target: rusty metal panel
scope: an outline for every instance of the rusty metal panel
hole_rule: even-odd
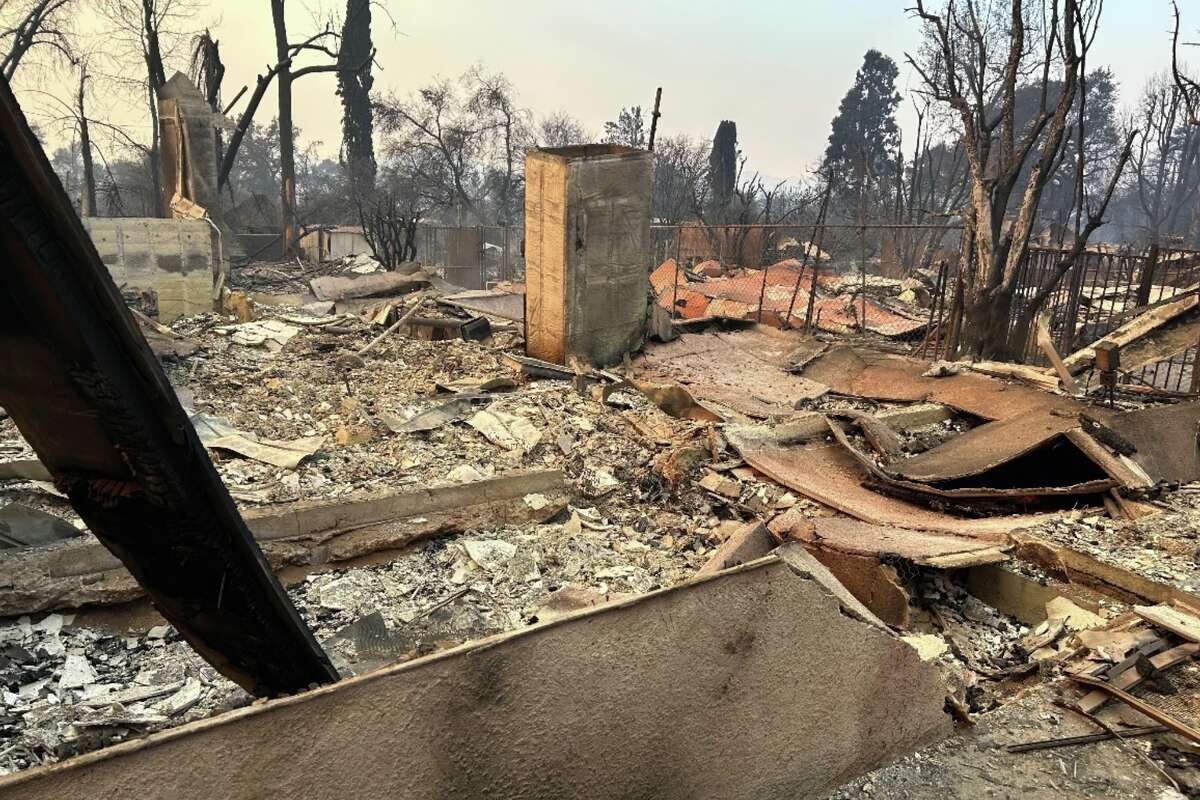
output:
[[[1083,405],[1073,400],[1021,385],[999,381],[983,375],[965,373],[942,377],[923,377],[930,362],[844,346],[835,346],[811,362],[801,373],[803,377],[823,383],[839,393],[885,401],[910,402],[937,402],[988,420],[1004,419],[1054,410],[1074,416],[1084,409]]]
[[[850,441],[839,423],[829,419],[830,429],[837,441],[861,464],[871,477],[883,485],[915,497],[925,496],[949,499],[1007,498],[1024,503],[1038,497],[1096,494],[1115,487],[1117,483],[1064,436],[1059,433],[1045,440],[1040,447],[1031,452],[1034,461],[1045,461],[1037,470],[1027,461],[1002,462],[1001,466],[1009,469],[996,468],[959,481],[948,481],[940,485],[899,479],[891,470],[881,467],[869,456],[860,450]],[[1060,476],[1060,482],[1052,482]]]
[[[892,469],[898,476],[909,480],[927,482],[942,482],[983,475],[999,466],[1032,452],[1079,424],[1078,419],[1048,414],[1026,416],[988,423],[956,436],[945,443],[893,465]]]
[[[1145,470],[1154,481],[1185,483],[1200,480],[1200,445],[1197,440],[1200,429],[1200,402],[1153,407],[1119,414],[1111,420],[1111,427],[1138,449],[1131,458]]]
[[[850,555],[874,557],[894,556],[922,565],[937,566],[952,562],[956,568],[1005,561],[1008,545],[1001,539],[976,538],[947,532],[927,531],[868,524],[860,520],[842,517],[823,517],[809,518],[797,507],[771,521],[769,528],[778,535],[801,542],[811,550],[832,550]]]
[[[337,675],[269,569],[112,280],[83,229],[6,82],[0,81],[0,300],[0,401],[90,529],[127,567],[163,613],[198,652],[223,673],[257,695],[277,695],[336,680]]]
[[[786,487],[822,504],[869,523],[925,531],[943,531],[978,538],[994,538],[1022,528],[1031,527],[1056,518],[1055,514],[1030,514],[970,519],[951,516],[905,500],[876,493],[862,485],[871,476],[849,451],[837,443],[807,446],[785,446],[773,441],[749,435],[742,429],[726,429],[727,438],[749,465]]]

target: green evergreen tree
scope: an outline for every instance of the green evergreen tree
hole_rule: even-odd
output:
[[[838,113],[833,120],[824,162],[825,168],[845,190],[853,192],[853,200],[862,191],[878,194],[877,189],[893,185],[895,179],[900,138],[895,112],[901,98],[896,89],[897,67],[893,59],[873,49],[867,51],[853,85],[841,102]]]

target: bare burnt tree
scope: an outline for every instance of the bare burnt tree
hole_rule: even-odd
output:
[[[293,118],[293,83],[304,76],[321,73],[359,72],[373,57],[372,50],[362,63],[343,64],[340,55],[341,37],[330,22],[323,30],[297,42],[289,41],[286,17],[286,0],[271,0],[276,62],[258,77],[255,89],[232,135],[222,163],[218,179],[219,187],[226,185],[238,152],[264,95],[274,79],[278,92],[278,126],[280,165],[280,208],[282,220],[281,242],[285,256],[295,255],[299,240],[298,216],[297,211],[295,129]],[[303,54],[325,55],[330,61],[294,68],[294,61]]]
[[[1038,8],[1044,12],[1039,18],[1024,0],[1002,3],[997,0],[948,0],[936,11],[920,0],[912,10],[923,24],[928,46],[920,56],[906,56],[923,81],[922,91],[956,113],[970,174],[970,197],[963,214],[970,246],[964,248],[960,268],[966,283],[966,350],[979,357],[990,357],[1006,352],[1007,325],[1021,265],[1029,246],[1041,198],[1064,147],[1068,117],[1076,98],[1087,49],[1093,41],[1101,10],[1100,0],[1052,0]],[[1040,86],[1040,104],[1031,122],[1021,131],[1016,124],[1016,96],[1025,81]],[[1059,73],[1058,97],[1051,103],[1050,84],[1054,71]],[[1039,290],[1032,305],[1042,302],[1048,294]],[[1091,217],[1080,233],[1094,231]]]
[[[373,83],[372,67],[374,54],[371,31],[371,0],[347,0],[346,16],[343,22],[341,47],[338,56],[338,91],[343,107],[342,126],[343,135],[342,158],[352,194],[369,193],[375,189],[376,165],[373,140],[373,113],[370,96]]]
[[[436,198],[428,209],[453,213],[458,224],[490,222],[488,200],[492,200],[496,218],[507,220],[515,217],[523,174],[522,149],[533,140],[528,112],[517,105],[511,85],[502,75],[488,75],[477,69],[469,71],[456,82],[440,78],[404,99],[391,95],[376,103],[376,120],[386,137],[385,148],[390,158],[401,160],[415,175],[427,197]]]
[[[467,103],[467,110],[483,121],[491,120],[490,129],[493,135],[487,179],[490,184],[496,209],[496,222],[501,225],[509,225],[520,216],[516,201],[523,189],[523,149],[534,142],[529,123],[530,113],[518,106],[512,84],[502,73],[485,73],[479,66],[468,72],[468,84],[474,89]]]
[[[489,121],[480,120],[464,112],[454,87],[449,81],[442,80],[426,86],[405,101],[390,97],[377,104],[377,117],[384,132],[395,137],[388,145],[393,153],[405,152],[420,171],[424,180],[441,188],[440,207],[457,209],[460,223],[467,215],[480,219],[473,184],[479,176],[478,171],[491,126]]]
[[[1200,83],[1186,74],[1180,63],[1180,35],[1181,17],[1177,3],[1173,0],[1174,22],[1172,41],[1172,75],[1176,86],[1180,93],[1187,111],[1188,121],[1190,125],[1200,125]]]
[[[276,84],[278,92],[278,124],[280,156],[280,211],[282,220],[281,245],[282,254],[285,259],[293,255],[298,239],[296,232],[297,217],[295,175],[295,148],[292,103],[292,88],[293,76],[291,66],[292,51],[288,42],[285,9],[285,0],[271,0],[271,4],[278,70],[276,74]],[[314,43],[313,47],[322,48],[324,44]]]
[[[197,37],[193,51],[189,76],[205,96],[210,108],[218,114],[221,110],[221,88],[225,72],[225,68],[220,55],[219,42],[213,39],[210,31],[206,30]]]
[[[418,223],[434,208],[445,200],[444,180],[430,177],[438,170],[436,163],[422,163],[429,160],[429,156],[421,151],[406,151],[392,155],[390,161],[381,165],[378,188],[370,196],[356,195],[354,199],[359,220],[374,257],[389,269],[417,258],[416,236]]]
[[[11,83],[17,70],[30,54],[45,50],[55,53],[67,62],[73,62],[75,58],[71,44],[71,34],[68,27],[74,0],[2,0],[0,6],[4,19],[12,21],[0,30],[0,74]]]
[[[416,231],[419,218],[415,210],[402,199],[402,194],[390,188],[377,189],[368,199],[355,194],[355,200],[363,232],[374,257],[387,269],[393,269],[402,263],[416,260]]]
[[[82,216],[95,216],[97,199],[90,129],[86,106],[86,86],[88,79],[87,60],[81,60],[79,83],[76,97],[79,138],[83,168],[83,184],[81,193],[80,212]]]
[[[1073,244],[1061,257],[1036,289],[1022,311],[1015,329],[1009,352],[1018,353],[1023,351],[1034,321],[1047,301],[1057,289],[1060,281],[1077,262],[1093,232],[1106,222],[1104,218],[1139,133],[1134,130],[1128,132],[1125,143],[1106,189],[1094,206],[1086,196],[1081,184],[1077,190],[1075,231]],[[1078,174],[1082,175],[1085,167],[1081,154],[1077,166]],[[1082,220],[1086,214],[1086,223]]]
[[[219,42],[212,38],[210,31],[206,29],[196,40],[192,55],[189,73],[191,79],[203,93],[212,112],[218,115],[222,113],[221,90],[225,69],[220,54]],[[215,126],[215,145],[217,162],[220,163],[224,147],[224,132],[222,126]]]
[[[335,52],[322,42],[337,36],[329,27],[294,44],[288,45],[287,58],[267,67],[264,73],[258,75],[254,89],[243,112],[239,115],[222,160],[218,178],[219,185],[223,188],[227,185],[241,147],[254,121],[255,116],[263,98],[275,78],[284,67],[288,66],[291,82],[309,74],[338,70],[337,64],[322,64],[291,70],[292,61],[308,50],[331,54]]]
[[[897,238],[899,257],[902,263],[914,269],[929,268],[967,198],[968,188],[967,164],[964,149],[959,142],[947,139],[937,112],[929,98],[920,96],[915,103],[917,123],[912,159],[898,182],[897,201],[897,222],[908,225],[929,224],[932,228],[902,230]]]
[[[162,196],[160,171],[161,159],[161,148],[157,92],[166,84],[165,68],[163,64],[160,31],[162,22],[169,6],[169,1],[160,3],[159,0],[141,0],[142,14],[142,38],[143,56],[147,72],[147,94],[152,128],[151,161],[151,168],[156,176],[160,190],[158,195]],[[166,207],[166,198],[162,198],[160,205],[160,217],[164,214]]]
[[[165,216],[167,198],[162,197],[161,151],[158,103],[158,93],[167,81],[165,61],[193,39],[193,32],[187,29],[197,11],[192,0],[99,0],[101,10],[111,24],[106,52],[112,62],[108,69],[108,82],[140,91],[145,99],[150,125],[150,143],[148,148],[150,171],[158,196],[155,206],[156,216]],[[135,58],[141,61],[144,69],[141,76],[128,70],[128,62]]]
[[[537,146],[544,148],[557,148],[587,143],[592,140],[592,136],[580,121],[564,111],[558,111],[552,113],[538,122],[535,137]]]
[[[695,140],[685,135],[678,135],[659,138],[656,143],[651,194],[653,220],[663,224],[680,224],[692,216],[694,200],[701,182],[705,180],[708,153],[704,142]]]
[[[1140,98],[1134,121],[1145,133],[1131,159],[1131,195],[1135,198],[1149,248],[1151,261],[1155,260],[1158,250],[1170,239],[1185,232],[1200,216],[1196,208],[1200,185],[1200,126],[1188,125],[1185,93],[1171,75],[1153,77],[1147,84]]]

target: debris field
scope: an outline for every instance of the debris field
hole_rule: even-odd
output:
[[[949,358],[934,297],[945,288],[944,269],[890,279],[834,261],[815,248],[758,268],[669,258],[648,270],[650,151],[607,143],[530,151],[539,184],[526,195],[525,275],[471,290],[452,283],[453,266],[403,262],[389,269],[364,252],[317,262],[249,260],[216,277],[212,304],[170,318],[136,291],[122,292],[73,214],[42,213],[41,250],[10,230],[18,269],[4,280],[20,357],[57,353],[44,374],[23,369],[0,384],[0,796],[51,797],[84,773],[101,796],[131,771],[185,757],[223,776],[204,789],[251,797],[228,759],[264,758],[266,795],[302,779],[321,797],[364,784],[453,796],[510,796],[536,771],[568,797],[599,780],[614,796],[1047,797],[1200,798],[1200,399],[1127,380],[1129,371],[1179,354],[1178,328],[1200,321],[1200,287],[1149,286],[1148,304],[1109,303],[1107,332],[1066,353],[1038,326],[1037,344],[1049,365]],[[0,127],[37,204],[62,211],[62,193],[37,182],[40,154]],[[337,766],[347,746],[382,764],[378,776]],[[300,752],[321,774],[278,774]],[[602,719],[621,735],[601,741],[588,730]],[[163,790],[201,797],[175,775]],[[401,730],[380,708],[406,716]],[[430,775],[407,767],[437,761]]]

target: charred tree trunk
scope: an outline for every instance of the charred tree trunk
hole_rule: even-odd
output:
[[[193,68],[194,80],[203,91],[209,106],[214,114],[221,114],[221,89],[225,68],[220,56],[219,43],[211,37],[210,31],[206,30],[199,38],[193,58]],[[224,132],[222,126],[214,126],[215,166],[219,168],[223,161],[224,145]]]
[[[373,85],[372,68],[371,8],[369,0],[347,0],[346,16],[342,31],[342,39],[338,57],[338,90],[343,106],[343,157],[352,192],[358,195],[368,195],[375,189],[376,165],[373,147],[373,114],[370,99],[370,91]]]
[[[157,103],[157,92],[154,88],[148,90],[151,119],[152,137],[151,145],[147,153],[148,158],[151,184],[153,190],[155,217],[167,217],[167,200],[164,196],[164,186],[161,173],[162,166],[160,122]]]
[[[1011,356],[1018,357],[1023,354],[1029,333],[1042,308],[1056,290],[1060,281],[1074,266],[1083,252],[1090,237],[1104,222],[1104,216],[1131,155],[1134,141],[1139,131],[1131,131],[1128,136],[1123,150],[1116,164],[1107,189],[1098,209],[1094,211],[1089,209],[1086,224],[1077,229],[1071,250],[1067,252],[1039,287],[1024,308],[1014,330]],[[1077,202],[1082,215],[1084,201],[1081,189]],[[1082,163],[1078,171],[1082,174]]]
[[[228,146],[223,154],[218,179],[218,188],[223,189],[227,184],[241,144],[250,126],[253,122],[254,116],[265,94],[278,70],[278,65],[269,69],[266,73],[258,77],[256,87],[247,106],[230,138]]]
[[[85,88],[87,77],[86,67],[81,67],[79,86],[77,95],[78,117],[82,163],[83,167],[83,179],[81,187],[81,216],[94,216],[96,209],[96,189],[93,160],[92,156],[89,123],[86,113],[85,98]]]
[[[151,119],[152,141],[149,154],[150,168],[154,188],[156,216],[162,217],[167,216],[167,205],[170,199],[163,196],[163,182],[161,172],[161,138],[159,126],[158,92],[166,83],[165,73],[160,46],[156,0],[142,0],[142,17],[144,45],[144,58],[147,69],[147,96]]]
[[[281,239],[283,258],[290,259],[296,252],[296,227],[295,150],[292,108],[292,75],[287,37],[284,0],[271,0],[277,59],[280,66],[276,74],[279,110],[278,117],[281,188],[280,193],[282,226]]]
[[[405,221],[405,240],[403,245],[401,258],[402,262],[408,262],[415,261],[417,257],[416,235],[417,231],[418,217],[409,215]]]

